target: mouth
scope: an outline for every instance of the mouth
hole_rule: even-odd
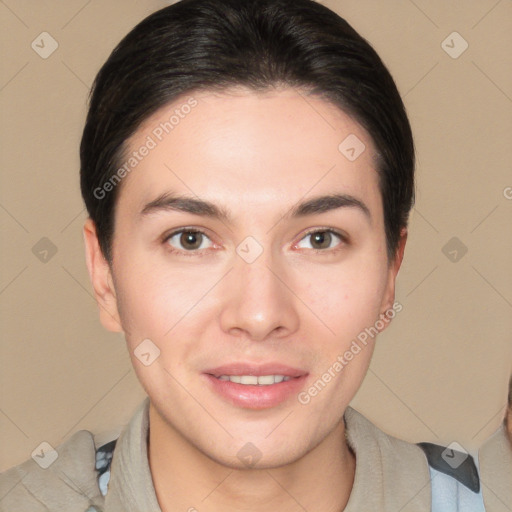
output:
[[[284,402],[297,394],[304,385],[308,372],[302,369],[294,368],[284,365],[271,363],[262,365],[239,363],[233,363],[208,370],[203,374],[207,381],[211,390],[225,401],[237,407],[247,409],[265,409],[274,407]]]
[[[235,377],[278,377],[282,377],[286,380],[293,378],[300,377],[309,373],[305,370],[278,363],[268,363],[262,364],[238,362],[226,364],[205,371],[204,373],[211,375],[217,378],[226,377],[230,378]],[[249,384],[254,384],[254,382],[246,382]]]
[[[276,384],[284,381],[285,382],[297,377],[293,377],[281,375],[263,375],[259,376],[253,375],[222,375],[216,378],[223,381],[228,381],[239,384],[246,385],[251,385],[264,386]]]

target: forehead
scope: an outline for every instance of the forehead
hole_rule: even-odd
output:
[[[208,200],[241,205],[274,205],[292,204],[300,198],[309,194],[340,192],[365,197],[371,202],[379,202],[378,181],[374,159],[375,151],[372,139],[360,125],[337,107],[326,101],[291,88],[261,92],[233,88],[222,93],[206,91],[186,94],[160,109],[146,120],[128,141],[125,163],[130,159],[134,165],[123,181],[119,200],[136,209],[166,191],[191,194]]]

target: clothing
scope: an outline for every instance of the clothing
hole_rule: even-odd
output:
[[[486,509],[487,512],[508,512],[512,511],[512,444],[507,436],[503,422],[500,427],[481,447],[478,455],[483,496]]]
[[[432,512],[486,512],[483,501],[482,491],[481,487],[476,493],[456,479],[447,474],[437,470],[430,466],[431,479],[432,499]]]
[[[31,459],[0,475],[0,512],[90,512],[94,511],[115,512],[161,512],[156,497],[148,462],[147,441],[149,422],[149,399],[146,397],[116,441],[96,450],[93,435],[87,431],[76,432],[68,441],[57,447],[58,457],[47,469],[42,469]],[[397,439],[384,433],[354,409],[348,407],[345,414],[347,440],[356,455],[356,470],[354,483],[345,512],[375,511],[382,512],[431,512],[431,475],[425,453],[420,447]],[[110,475],[107,467],[113,450]]]
[[[93,435],[87,431],[83,430],[76,433],[64,443],[57,447],[58,457],[50,466],[45,469],[41,468],[34,460],[30,459],[8,470],[0,475],[0,512],[76,512],[85,512],[91,505],[100,510],[104,503],[104,499],[99,490],[95,465],[95,448]]]

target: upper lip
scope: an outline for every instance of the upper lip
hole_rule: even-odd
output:
[[[250,376],[279,375],[293,377],[299,377],[307,374],[308,372],[304,370],[277,363],[266,363],[262,364],[238,362],[234,362],[206,370],[205,373],[218,377],[223,375],[234,376]]]

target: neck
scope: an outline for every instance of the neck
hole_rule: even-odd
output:
[[[286,465],[265,469],[236,469],[223,465],[209,457],[186,439],[162,418],[150,404],[149,417],[150,421],[148,455],[151,472],[157,498],[162,512],[177,510],[208,512],[249,510],[253,512],[266,512],[273,509],[285,512],[301,509],[310,512],[340,512],[344,510],[349,498],[355,476],[355,458],[348,446],[345,437],[345,426],[343,421],[318,445],[298,459]]]

